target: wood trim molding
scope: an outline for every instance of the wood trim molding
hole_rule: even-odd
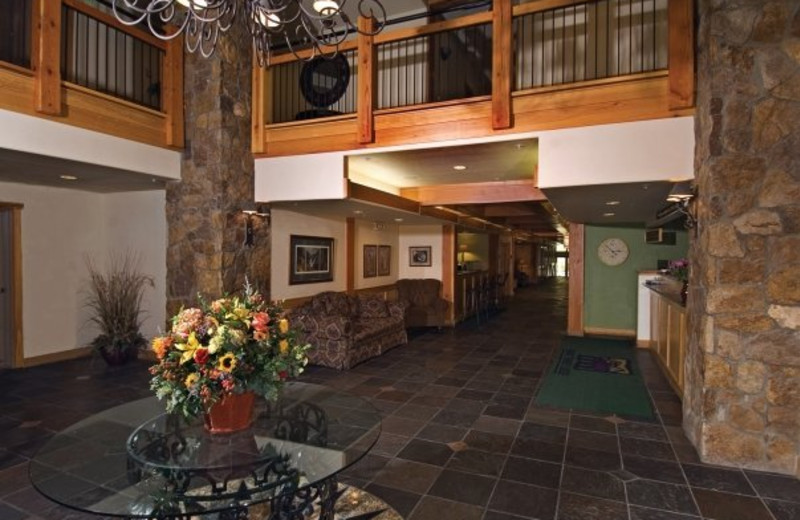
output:
[[[456,250],[456,239],[455,226],[450,224],[442,226],[442,297],[449,302],[446,318],[446,323],[451,326],[454,326],[456,322],[455,311],[455,286],[456,282],[455,267],[456,258],[455,254]]]
[[[377,86],[378,80],[377,49],[374,43],[374,36],[370,33],[374,32],[374,18],[358,17],[358,67],[357,94],[358,104],[357,111],[358,143],[363,144],[371,143],[375,141],[374,110],[377,105]]]
[[[345,254],[346,258],[346,291],[351,294],[355,288],[355,280],[356,262],[355,258],[356,234],[355,219],[352,217],[347,217],[346,220]]]
[[[567,336],[584,336],[583,320],[584,296],[584,266],[585,226],[581,224],[570,223],[569,230],[569,260],[568,305]]]
[[[165,145],[174,147],[184,148],[184,71],[183,36],[179,36],[169,42],[166,49],[162,67],[163,86],[162,111],[166,114],[165,125]],[[261,95],[259,101],[267,96]]]
[[[512,181],[494,181],[474,183],[454,184],[449,184],[403,188],[399,191],[402,197],[418,201],[422,206],[430,206],[456,204],[476,204],[500,202],[527,201],[543,201],[547,199],[540,189],[535,186],[532,180],[516,180]]]
[[[373,188],[352,182],[353,181],[347,180],[347,194],[348,198],[389,207],[396,209],[413,213],[419,213],[420,205],[415,201]]]
[[[11,236],[12,250],[11,271],[12,283],[10,299],[12,303],[12,313],[13,332],[12,341],[13,345],[12,366],[15,368],[23,365],[24,352],[23,321],[23,288],[22,263],[22,205],[15,205],[10,208],[11,214],[12,238]]]
[[[636,337],[636,331],[631,329],[620,329],[600,327],[584,327],[584,334],[588,335],[605,336],[635,339]]]
[[[586,0],[538,0],[514,6],[513,11],[513,16],[515,17],[537,12],[566,7],[577,4],[582,4],[586,3]]]
[[[513,25],[511,0],[494,0],[492,12],[492,29],[493,33],[492,44],[492,130],[506,129],[512,127],[512,115],[511,100],[513,65]]]
[[[423,36],[441,32],[464,28],[491,22],[492,18],[491,12],[482,12],[442,21],[427,24],[422,26],[398,29],[393,31],[383,32],[375,37],[376,44],[381,44]]]
[[[669,73],[669,108],[674,110],[693,107],[695,102],[694,87],[694,33],[693,0],[669,0],[668,5],[668,51]]]
[[[259,66],[255,55],[253,61],[252,86],[251,119],[252,123],[251,152],[255,154],[265,153],[266,149],[265,137],[266,133],[265,127],[271,117],[272,107],[272,92],[270,88],[272,76],[271,69],[264,68]]]
[[[34,75],[34,109],[38,112],[50,115],[61,115],[63,107],[61,88],[60,59],[61,49],[61,3],[54,0],[34,0],[32,10],[32,20],[33,26],[31,60],[31,65]]]
[[[27,368],[47,364],[82,358],[91,356],[93,352],[92,347],[82,347],[65,351],[25,358],[21,367]]]

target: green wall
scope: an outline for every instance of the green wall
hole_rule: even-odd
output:
[[[675,259],[687,256],[688,246],[688,233],[682,230],[677,231],[676,245],[645,244],[644,228],[601,227],[587,225],[585,229],[584,316],[584,327],[612,329],[622,329],[635,331],[637,306],[637,276],[640,271],[656,269],[658,259]],[[612,237],[622,238],[627,244],[631,253],[628,258],[622,265],[614,267],[607,266],[600,261],[597,255],[597,248],[604,239]]]

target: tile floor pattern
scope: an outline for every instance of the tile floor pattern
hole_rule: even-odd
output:
[[[408,520],[584,520],[687,520],[701,518],[727,520],[800,520],[800,480],[790,477],[702,464],[680,428],[682,406],[647,351],[640,352],[638,361],[659,416],[654,423],[536,407],[531,399],[565,328],[566,286],[562,281],[522,289],[507,310],[478,325],[472,322],[441,333],[420,333],[408,344],[344,373],[313,367],[302,379],[342,388],[370,399],[384,413],[383,432],[373,451],[344,474],[343,480],[372,492],[395,507]],[[97,358],[0,374],[0,519],[96,519],[64,509],[41,497],[29,484],[26,460],[57,430],[102,409],[148,395],[146,365],[140,362],[122,369],[106,369]]]

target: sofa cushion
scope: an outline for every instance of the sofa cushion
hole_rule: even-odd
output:
[[[403,328],[402,322],[392,318],[373,318],[358,321],[355,325],[354,334],[354,338],[356,342],[367,340],[386,334],[389,331],[396,328]]]
[[[310,303],[314,312],[324,315],[353,316],[358,315],[358,310],[357,301],[353,298],[344,293],[331,291],[327,291],[318,294],[313,297]]]
[[[385,301],[379,297],[369,296],[367,297],[359,297],[359,318],[385,318],[390,316],[389,310]]]

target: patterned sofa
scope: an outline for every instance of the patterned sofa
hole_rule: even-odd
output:
[[[365,360],[379,355],[396,346],[407,343],[407,337],[404,325],[404,309],[402,304],[395,302],[388,302],[377,296],[365,296],[357,297],[337,292],[328,291],[316,295],[309,301],[291,311],[290,318],[300,330],[304,340],[313,345],[308,354],[310,363],[340,370],[348,369]]]

